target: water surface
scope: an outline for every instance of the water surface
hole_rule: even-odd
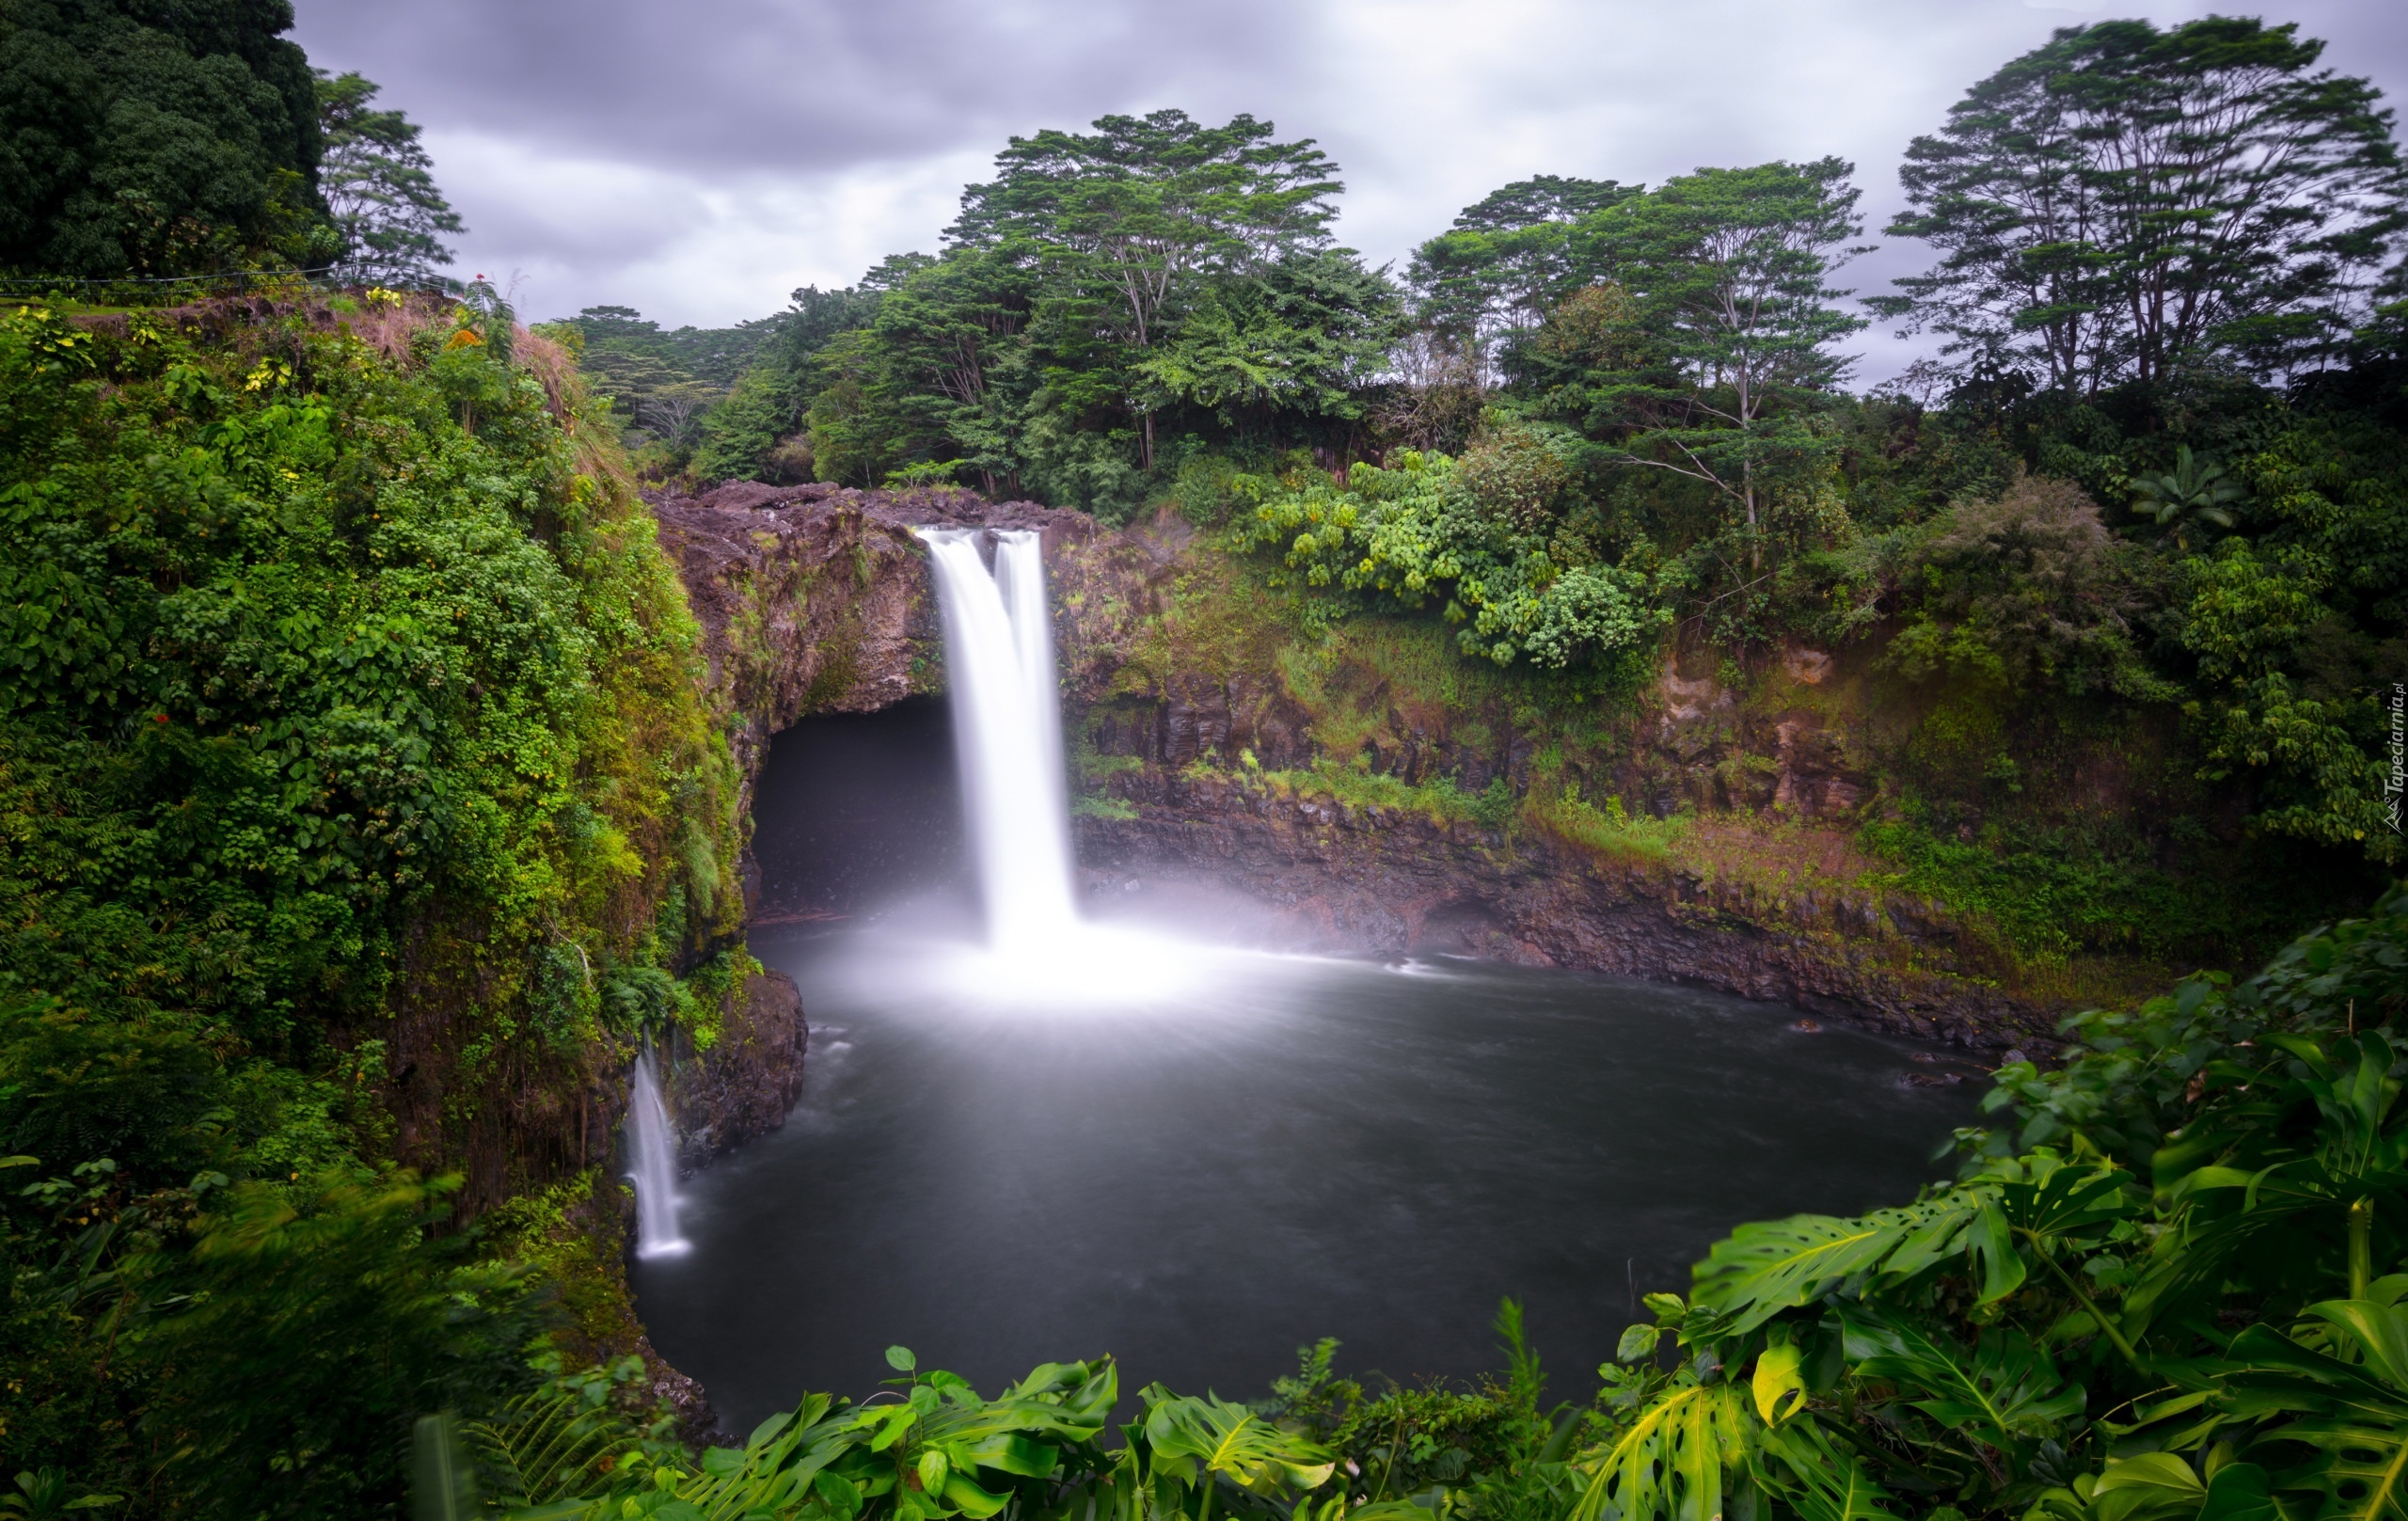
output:
[[[1687,1265],[1735,1222],[1804,1211],[1845,1212],[1904,1199],[1941,1171],[1932,1149],[1972,1113],[1971,1091],[1909,1086],[1915,1045],[1846,1029],[1795,1033],[1796,1011],[1712,993],[1594,976],[1454,962],[1401,965],[1234,955],[1193,964],[1139,951],[1125,968],[1131,990],[1068,999],[1003,988],[971,954],[888,925],[754,931],[755,953],[798,979],[813,1026],[805,1095],[788,1125],[687,1182],[682,1224],[691,1254],[634,1264],[640,1308],[657,1348],[704,1385],[736,1431],[812,1390],[871,1391],[894,1341],[990,1389],[1046,1359],[1117,1354],[1125,1380],[1254,1399],[1312,1338],[1342,1339],[1341,1367],[1400,1378],[1471,1375],[1497,1365],[1486,1325],[1500,1295],[1521,1296],[1560,1396],[1584,1397],[1642,1291],[1687,1288]]]

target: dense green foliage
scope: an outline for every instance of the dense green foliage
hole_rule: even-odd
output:
[[[1545,740],[1525,780],[1384,773],[1370,718],[1297,772],[1228,756],[1249,788],[1321,791],[1668,862],[1697,820],[1642,815],[1602,791],[1614,703],[1676,652],[1719,660],[1728,689],[1814,702],[1772,674],[1803,643],[1841,652],[1908,721],[1854,837],[1896,885],[1959,904],[2036,958],[2121,947],[2235,959],[2312,873],[2328,897],[2401,858],[2384,701],[2408,675],[2408,362],[2395,246],[2404,214],[2387,115],[2288,29],[2221,19],[2074,28],[1981,84],[1909,157],[1906,219],[1944,259],[1877,308],[1947,335],[1952,364],[1859,398],[1836,345],[1861,325],[1831,282],[1860,234],[1850,165],[1710,166],[1651,187],[1541,175],[1484,197],[1392,278],[1333,242],[1338,166],[1246,115],[1212,127],[1172,110],[1013,140],[934,256],[907,254],[759,324],[666,332],[622,307],[527,334],[482,279],[457,304],[387,292],[128,310],[10,309],[0,325],[0,1473],[25,1472],[8,1509],[224,1516],[393,1514],[411,1481],[424,1513],[858,1518],[1467,1518],[2146,1521],[2408,1516],[2408,1179],[2396,1028],[2408,979],[2408,903],[2307,937],[2252,982],[2204,974],[2136,1010],[2082,1015],[2065,1068],[2006,1067],[1957,1183],[1875,1215],[1742,1227],[1625,1339],[1594,1400],[1552,1408],[1513,1307],[1499,1319],[1512,1366],[1477,1388],[1370,1389],[1337,1375],[1325,1342],[1259,1407],[1148,1388],[1112,1446],[1113,1364],[1048,1364],[991,1401],[895,1349],[895,1390],[857,1406],[815,1395],[736,1449],[689,1451],[624,1362],[578,1370],[547,1334],[619,1336],[561,1237],[610,1238],[562,1101],[670,1024],[705,1044],[740,977],[734,772],[695,679],[692,627],[616,450],[663,476],[965,483],[1129,517],[1173,507],[1259,575],[1336,672],[1342,642],[1422,651]],[[456,228],[409,124],[356,75],[312,78],[280,0],[156,7],[0,0],[0,266],[52,277],[319,267],[424,283]],[[2045,740],[2172,778],[2147,830],[2028,797]],[[2245,863],[2247,912],[2196,882]]]
[[[1647,578],[1598,562],[1593,547],[1564,528],[1555,507],[1570,475],[1545,436],[1527,431],[1506,434],[1461,461],[1403,452],[1388,468],[1356,463],[1343,489],[1315,480],[1299,490],[1277,490],[1253,480],[1240,487],[1270,495],[1238,534],[1240,545],[1279,547],[1285,567],[1276,584],[1291,578],[1309,588],[1339,588],[1415,608],[1439,596],[1465,651],[1506,665],[1520,658],[1544,670],[1620,666],[1631,676],[1644,673],[1670,613],[1649,605]]]
[[[1952,111],[1944,131],[1912,143],[1903,175],[1912,206],[1890,230],[1928,240],[1946,253],[1941,264],[1877,306],[1949,335],[1950,350],[1991,370],[2031,372],[2051,388],[2091,396],[2121,381],[2164,382],[2202,353],[2215,353],[2260,373],[2285,373],[2346,349],[2393,235],[2408,223],[2399,154],[2370,84],[2316,69],[2323,45],[2252,19],[2212,17],[2162,32],[2142,21],[2068,29],[1977,86]]]
[[[78,319],[30,307],[0,320],[0,513],[20,553],[0,576],[0,1145],[24,1166],[0,1198],[11,1380],[0,1401],[0,1452],[184,1496],[204,1513],[251,1513],[264,1474],[293,1497],[278,1513],[326,1513],[390,1500],[402,1419],[435,1401],[522,1383],[527,1323],[508,1274],[446,1260],[425,1236],[429,1195],[380,1168],[397,1147],[387,1101],[404,1057],[438,1105],[413,1149],[432,1161],[458,1156],[483,1107],[537,1085],[574,1083],[588,1055],[677,1017],[707,1039],[729,968],[706,959],[736,911],[731,767],[696,695],[683,597],[623,479],[579,426],[580,392],[556,350],[502,330],[474,307],[375,302],[176,309]],[[447,1011],[439,1046],[401,1022],[403,996]]]
[[[693,458],[707,419],[729,404],[732,388],[776,330],[772,323],[752,323],[730,329],[676,328],[666,332],[630,308],[604,306],[586,309],[578,317],[551,326],[550,332],[575,334],[579,363],[611,403],[629,430],[626,442],[641,451],[650,447],[656,464],[673,470]],[[776,440],[764,443],[764,461]]]
[[[0,271],[22,277],[145,282],[249,271],[329,270],[348,283],[431,287],[451,255],[440,237],[463,229],[435,183],[418,127],[398,111],[371,108],[379,87],[354,71],[337,77],[310,69],[302,49],[283,37],[294,21],[286,0],[223,0],[163,8],[99,0],[14,0],[0,8]]]
[[[15,273],[79,276],[176,275],[237,267],[321,263],[337,244],[317,205],[318,113],[310,70],[299,47],[282,38],[293,19],[285,0],[217,0],[164,8],[104,0],[13,0],[0,10],[0,268]]]
[[[1477,1386],[1369,1389],[1336,1375],[1328,1340],[1255,1407],[1147,1389],[1118,1448],[1099,1442],[1117,1388],[1112,1364],[1047,1364],[991,1402],[895,1348],[901,1398],[854,1406],[815,1394],[737,1447],[689,1457],[611,1415],[591,1385],[531,1398],[475,1432],[452,1466],[521,1502],[552,1500],[563,1515],[852,1518],[1282,1515],[1658,1521],[1781,1513],[1815,1521],[2020,1516],[2044,1521],[2394,1518],[2408,1505],[2408,1066],[2391,1043],[2408,995],[2408,897],[2392,897],[2372,915],[2306,936],[2247,984],[2202,976],[2131,1013],[2080,1016],[2073,1059],[2048,1075],[2020,1061],[2003,1069],[1988,1105],[2001,1128],[1961,1132],[1962,1180],[1856,1220],[1810,1215],[1740,1228],[1697,1266],[1691,1294],[1650,1293],[1652,1322],[1630,1326],[1591,1401],[1546,1406],[1545,1381],[1511,1301],[1498,1319],[1509,1369]]]
[[[1016,140],[965,201],[942,254],[894,256],[850,292],[803,292],[724,404],[699,418],[698,472],[851,482],[959,480],[1123,517],[1150,503],[1230,528],[1229,547],[1265,555],[1318,627],[1351,611],[1420,608],[1456,626],[1465,653],[1532,671],[1561,693],[1627,685],[1666,642],[1714,645],[1743,661],[1789,643],[1863,648],[1937,723],[1918,763],[1926,792],[2014,794],[2018,728],[2083,729],[2106,711],[2178,729],[2189,771],[2241,801],[2251,829],[2393,862],[2401,838],[2385,810],[2383,694],[2408,673],[2397,526],[2408,518],[2396,284],[2408,184],[2370,86],[2318,67],[2321,45],[2253,21],[2212,19],[2162,30],[2142,22],[2071,28],[1975,87],[1906,165],[1913,209],[1891,230],[1934,240],[1941,261],[1870,307],[1950,334],[1949,364],[1925,361],[1886,392],[1850,396],[1839,343],[1865,324],[1831,281],[1861,232],[1852,166],[1837,161],[1703,169],[1651,187],[1544,175],[1499,188],[1416,251],[1401,288],[1328,240],[1337,166],[1248,117],[1213,129],[1172,112]]]
[[[1988,341],[1932,393],[1846,396],[1833,343],[1855,326],[1824,281],[1855,231],[1844,164],[1703,171],[1650,190],[1566,180],[1508,186],[1427,246],[1416,265],[1434,349],[1500,372],[1465,403],[1462,369],[1432,368],[1401,418],[1427,437],[1453,431],[1461,465],[1424,452],[1332,483],[1297,471],[1244,483],[1235,546],[1274,552],[1323,618],[1399,596],[1463,622],[1465,651],[1539,668],[1639,669],[1660,626],[1737,653],[1797,642],[1865,647],[1927,711],[1925,790],[2014,792],[2017,762],[2005,736],[2043,719],[2063,728],[2099,709],[2177,717],[2197,775],[2246,797],[2255,829],[2397,862],[2402,846],[2387,805],[2384,701],[2408,670],[2399,526],[2408,518],[2400,337],[2368,287],[2400,222],[2401,182],[2387,130],[2363,83],[2306,72],[2317,48],[2251,24],[2216,21],[2161,34],[2140,23],[2068,32],[1969,95],[1951,132],[1986,131],[1985,172],[2023,184],[2040,172],[2016,155],[2107,153],[2096,133],[1993,121],[2002,89],[2036,112],[2082,99],[2157,145],[2147,194],[2219,208],[2213,247],[2165,245],[2162,214],[2085,223],[2092,250],[2076,258],[2046,226],[2015,224],[2099,281],[2081,324],[2089,369],[2052,369],[2038,309],[1993,312],[2032,348]],[[2163,134],[2200,133],[2210,119],[2226,130],[2198,184],[2174,178]],[[1932,320],[1970,274],[1949,262],[1897,309]],[[2002,240],[2008,210],[1965,192],[1932,201]],[[2114,189],[2096,164],[2052,167],[2104,198]],[[2147,308],[2175,325],[2126,333],[2114,313]],[[2236,165],[2276,136],[2287,146],[2252,180]],[[1554,636],[1556,602],[1583,609],[1577,640]],[[2164,282],[2214,287],[2212,310]]]
[[[739,385],[695,466],[704,474],[775,475],[806,462],[818,479],[874,485],[890,479],[972,481],[993,496],[1031,493],[1121,521],[1178,478],[1181,467],[1215,450],[1273,451],[1305,437],[1342,447],[1365,416],[1364,388],[1374,380],[1403,312],[1394,285],[1330,239],[1337,168],[1308,142],[1277,142],[1271,125],[1244,115],[1214,128],[1168,110],[1142,118],[1106,117],[1087,135],[1052,131],[1017,140],[998,157],[996,180],[969,187],[942,255],[895,255],[850,291],[799,291],[755,372]]]

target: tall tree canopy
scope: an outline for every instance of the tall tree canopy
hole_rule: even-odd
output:
[[[184,274],[267,261],[306,262],[333,251],[317,200],[318,114],[313,79],[302,49],[282,38],[294,20],[288,0],[188,0],[169,8],[124,0],[11,0],[0,8],[0,266],[22,272],[89,277]]]
[[[1249,274],[1326,247],[1339,183],[1335,165],[1307,139],[1278,143],[1272,124],[1241,113],[1221,127],[1207,127],[1175,109],[1141,117],[1106,117],[1090,135],[1050,130],[1012,142],[998,158],[996,181],[966,189],[961,215],[947,236],[960,247],[995,249],[1052,275],[1051,299],[1085,307],[1110,325],[1120,342],[1141,352],[1156,345],[1193,278],[1209,273]],[[1153,411],[1133,397],[1143,429],[1143,465],[1151,467]]]
[[[2187,356],[2211,351],[2275,374],[2330,354],[2360,319],[2389,239],[2407,224],[2400,163],[2371,84],[2316,68],[2323,44],[2252,19],[2210,17],[2162,32],[2143,20],[2066,29],[1970,90],[1939,135],[1915,139],[1901,174],[1911,204],[1889,231],[1927,240],[1944,251],[1942,261],[1877,306],[1951,338],[1951,350],[1997,367],[2027,368],[2050,387],[2090,393],[2126,380],[2159,381]]]
[[[799,291],[753,370],[705,423],[694,466],[706,473],[794,474],[872,485],[888,479],[973,481],[990,493],[1033,492],[1119,519],[1212,448],[1291,448],[1302,434],[1340,446],[1361,418],[1403,314],[1397,287],[1330,239],[1338,168],[1308,141],[1280,141],[1273,124],[1242,115],[1217,127],[1164,111],[1099,119],[1088,134],[1049,131],[1009,143],[991,181],[969,186],[942,253],[892,255],[848,291]]]
[[[1850,164],[1830,157],[1802,166],[1778,162],[1742,169],[1703,168],[1581,222],[1573,235],[1582,261],[1609,274],[1630,307],[1620,326],[1645,334],[1643,341],[1620,345],[1624,353],[1646,356],[1646,371],[1597,372],[1592,381],[1592,419],[1621,435],[1629,462],[1686,475],[1711,487],[1736,509],[1744,524],[1751,564],[1761,562],[1766,470],[1811,460],[1822,452],[1817,438],[1783,403],[1836,387],[1847,366],[1832,344],[1864,324],[1832,304],[1846,293],[1828,287],[1827,277],[1861,227]]]
[[[1501,187],[1458,214],[1450,230],[1422,244],[1413,255],[1407,277],[1423,299],[1425,320],[1463,337],[1484,336],[1497,327],[1535,327],[1563,299],[1596,277],[1576,254],[1572,230],[1586,218],[1640,193],[1640,187],[1605,181],[1542,175]]]
[[[998,179],[965,190],[962,213],[948,236],[964,246],[1002,246],[1015,254],[1067,264],[1114,292],[1125,306],[1130,341],[1146,348],[1159,333],[1163,309],[1174,300],[1184,277],[1207,269],[1253,269],[1326,244],[1334,197],[1342,192],[1335,166],[1308,139],[1276,143],[1274,125],[1243,114],[1213,129],[1174,109],[1138,118],[1106,117],[1090,135],[1050,130],[1012,142],[997,159]]]
[[[321,70],[316,74],[322,149],[319,184],[344,243],[338,275],[351,283],[424,286],[436,280],[436,266],[452,262],[453,254],[440,234],[463,232],[463,223],[435,184],[431,159],[420,142],[420,128],[400,111],[372,109],[371,103],[381,87],[355,71],[332,77]]]

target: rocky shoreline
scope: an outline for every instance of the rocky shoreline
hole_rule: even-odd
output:
[[[1948,949],[1868,924],[1881,911],[1839,889],[1773,907],[1739,886],[1656,863],[1617,860],[1534,831],[1507,832],[1410,810],[1350,805],[1331,798],[1290,797],[1224,779],[1152,771],[1115,776],[1111,794],[1137,804],[1132,818],[1082,816],[1077,822],[1080,861],[1092,872],[1119,872],[1238,893],[1270,909],[1280,942],[1296,949],[1401,956],[1451,955],[1671,981],[1776,1002],[1886,1031],[1984,1051],[2052,1049],[2052,1015],[1945,969]]]

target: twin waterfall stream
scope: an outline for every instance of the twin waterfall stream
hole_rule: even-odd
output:
[[[986,911],[989,945],[999,963],[1038,972],[1053,959],[1075,955],[1080,925],[1076,911],[1058,694],[1040,534],[1028,531],[993,531],[994,562],[990,572],[979,550],[984,530],[925,528],[912,531],[927,545],[939,594],[964,797]],[[638,1205],[638,1255],[646,1259],[684,1254],[690,1246],[678,1228],[677,1135],[664,1105],[653,1055],[648,1048],[633,1067],[627,1124],[627,1148]]]
[[[1034,531],[997,532],[991,575],[978,553],[980,531],[921,529],[937,578],[962,783],[992,950],[1015,959],[1059,953],[1077,929],[1059,704],[1040,538]]]

